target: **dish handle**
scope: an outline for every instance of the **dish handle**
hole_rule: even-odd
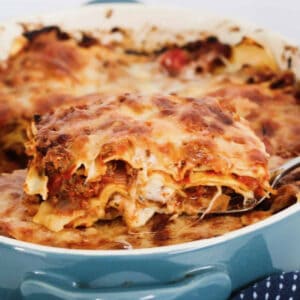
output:
[[[92,0],[84,4],[93,4],[108,3],[140,3],[139,1],[135,0]]]
[[[40,299],[89,300],[93,299],[102,300],[115,300],[119,299],[126,300],[140,299],[155,300],[159,299],[168,300],[202,299],[211,300],[223,300],[229,298],[231,291],[231,281],[227,271],[214,267],[208,267],[199,271],[187,273],[184,277],[176,281],[163,284],[154,284],[134,286],[126,286],[111,288],[94,288],[86,287],[64,277],[49,273],[37,272],[28,273],[20,287],[20,291],[24,299]]]

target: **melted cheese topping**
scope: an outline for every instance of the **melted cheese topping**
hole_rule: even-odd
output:
[[[239,87],[234,92],[251,101],[251,114],[242,108],[247,101],[240,101],[234,96],[234,105],[239,113],[243,110],[242,116],[250,120],[250,125],[260,136],[263,130],[263,140],[269,153],[275,156],[271,160],[272,167],[281,163],[280,157],[299,154],[299,145],[296,136],[299,131],[297,96],[296,85],[292,75],[279,70],[271,53],[255,41],[247,37],[235,45],[222,44],[216,37],[204,37],[200,40],[194,40],[182,45],[177,45],[148,50],[136,50],[130,32],[123,28],[117,34],[121,36],[121,41],[103,44],[85,34],[80,42],[56,27],[50,27],[26,33],[21,46],[5,61],[0,69],[0,141],[4,152],[8,150],[24,154],[25,128],[33,114],[42,114],[60,106],[70,105],[73,97],[92,93],[117,94],[125,92],[140,92],[144,94],[161,93],[174,93],[185,96],[197,97],[225,88],[221,93],[226,94],[231,93],[232,85]],[[259,99],[264,98],[264,110],[260,110]],[[264,137],[271,131],[274,138]],[[287,118],[293,121],[287,127]],[[116,34],[105,32],[105,36]],[[248,92],[242,92],[246,87]]]

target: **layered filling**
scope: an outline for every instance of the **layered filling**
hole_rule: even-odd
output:
[[[73,174],[71,169],[65,171],[55,170],[51,164],[47,165],[45,172],[47,179],[47,201],[42,201],[38,212],[34,217],[33,221],[43,225],[54,231],[59,231],[65,227],[91,226],[99,220],[110,220],[121,216],[128,227],[138,227],[144,225],[156,213],[171,214],[175,217],[182,214],[203,216],[207,213],[222,212],[247,206],[252,204],[254,200],[266,194],[267,190],[262,188],[258,180],[245,176],[229,175],[223,176],[212,171],[201,172],[193,171],[188,172],[182,181],[173,180],[172,176],[161,171],[152,170],[148,173],[141,169],[135,169],[126,162],[121,160],[113,160],[106,163],[106,173],[97,180],[88,181],[84,166],[79,167]],[[31,196],[40,200],[42,196]]]

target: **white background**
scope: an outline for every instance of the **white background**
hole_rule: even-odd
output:
[[[166,5],[188,7],[194,7],[198,9],[215,13],[221,15],[241,19],[278,32],[288,37],[293,39],[296,43],[300,44],[300,0],[212,0],[140,0],[148,5]],[[0,21],[15,17],[19,17],[25,14],[30,15],[41,13],[53,12],[79,6],[88,1],[80,0],[0,0]]]

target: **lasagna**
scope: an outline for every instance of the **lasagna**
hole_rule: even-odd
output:
[[[270,50],[248,36],[229,44],[220,37],[199,30],[173,33],[157,27],[143,28],[142,36],[127,28],[98,29],[90,32],[66,32],[56,26],[44,27],[40,24],[23,24],[24,32],[13,44],[9,56],[0,63],[0,173],[26,168],[29,160],[28,169],[0,175],[0,234],[21,240],[60,247],[94,249],[141,248],[173,244],[217,236],[259,221],[296,202],[299,195],[299,171],[292,174],[273,194],[268,185],[268,172],[290,158],[300,155],[299,133],[300,129],[300,85],[293,71],[294,63],[290,57],[285,66],[279,66]],[[248,213],[229,215],[213,214],[251,205],[253,200],[269,193],[270,197],[261,205]],[[239,34],[239,27],[230,28],[232,35]]]
[[[41,206],[32,220],[54,231],[60,231],[66,226],[76,227],[81,226],[89,227],[99,220],[112,219],[121,216],[129,228],[142,226],[156,213],[178,216],[183,214],[194,215],[215,212],[224,212],[230,209],[251,205],[256,199],[267,195],[270,191],[267,165],[268,157],[264,145],[249,127],[247,123],[236,114],[234,108],[221,98],[206,97],[200,98],[187,98],[169,95],[144,95],[127,93],[119,96],[102,96],[80,105],[58,109],[54,113],[36,117],[30,132],[31,137],[27,145],[27,154],[33,158],[29,164],[25,187],[26,195],[41,198]]]

